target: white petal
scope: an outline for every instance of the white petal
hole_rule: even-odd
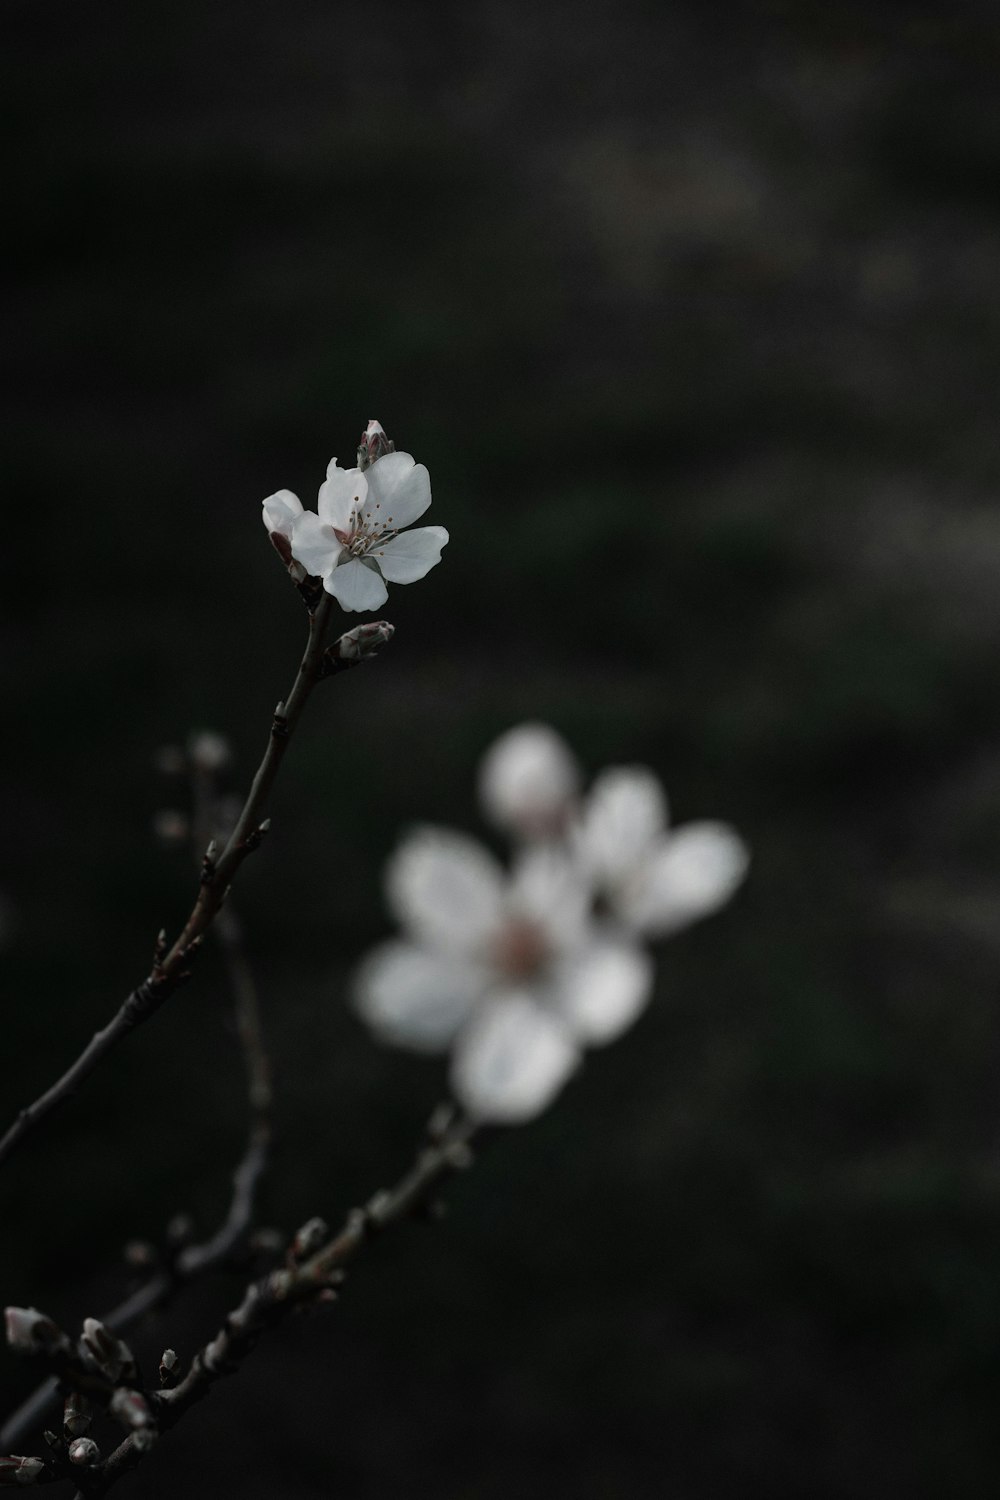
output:
[[[557,973],[554,1000],[566,1022],[581,1044],[599,1044],[611,1041],[632,1024],[648,1003],[653,983],[653,962],[646,951],[629,942],[612,939],[597,939],[588,947],[575,952],[562,962]]]
[[[460,960],[448,958],[403,942],[389,942],[371,951],[359,967],[353,982],[353,1004],[360,1015],[382,1040],[416,1050],[430,1052],[446,1050],[483,990],[483,972]]]
[[[633,880],[621,891],[621,914],[638,929],[652,936],[665,936],[714,911],[726,903],[743,879],[749,864],[749,852],[736,831],[724,823],[700,822],[686,825],[665,840]]]
[[[429,475],[425,466],[416,464],[409,453],[392,452],[377,460],[366,472],[369,497],[366,508],[374,512],[378,505],[378,520],[386,526],[396,528],[408,526],[425,512],[431,503]]]
[[[508,908],[540,926],[552,951],[561,952],[578,945],[584,937],[592,893],[581,878],[579,867],[560,846],[549,843],[530,846],[519,855],[513,868],[508,898]]]
[[[323,525],[319,518],[314,512],[306,511],[294,520],[291,532],[291,547],[293,557],[305,567],[310,574],[323,577],[334,568],[343,549],[341,544],[330,527]]]
[[[318,513],[324,524],[349,534],[353,529],[353,517],[364,505],[368,490],[365,475],[357,468],[341,470],[335,460],[331,460],[326,479],[319,491],[317,506]]]
[[[412,935],[437,951],[470,954],[486,949],[499,928],[503,913],[503,873],[491,854],[474,840],[446,829],[420,827],[403,842],[392,857],[386,871],[387,892],[391,908]]]
[[[604,772],[596,778],[584,808],[578,835],[581,856],[596,880],[615,883],[631,873],[638,862],[647,856],[666,824],[667,808],[665,796],[657,777],[645,767],[615,767]]]
[[[294,520],[303,514],[303,507],[297,496],[291,491],[282,489],[263,500],[263,519],[265,527],[272,533],[276,532],[290,539]]]
[[[559,1018],[541,1009],[525,992],[513,991],[485,1002],[459,1034],[452,1062],[451,1084],[458,1101],[478,1120],[504,1124],[521,1123],[538,1115],[552,1102],[579,1062],[579,1051]]]
[[[346,612],[374,610],[380,608],[389,595],[379,571],[357,559],[353,559],[336,567],[324,580],[324,588],[337,599]]]
[[[579,775],[577,763],[563,740],[553,729],[541,723],[527,723],[507,731],[487,751],[479,770],[479,795],[486,814],[498,826],[526,838],[544,837],[564,829],[579,786]]]
[[[421,579],[440,561],[441,551],[450,538],[444,527],[432,526],[409,531],[373,549],[371,555],[375,558],[384,577],[391,582],[405,584]]]

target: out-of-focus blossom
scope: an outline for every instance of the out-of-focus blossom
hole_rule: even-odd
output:
[[[231,744],[224,736],[214,731],[207,730],[192,734],[188,743],[188,753],[191,763],[196,769],[206,772],[214,772],[228,764],[232,756]]]
[[[668,832],[666,796],[655,774],[643,767],[616,767],[599,774],[590,791],[574,836],[577,853],[583,869],[619,919],[634,930],[650,937],[664,937],[719,909],[729,900],[746,874],[750,857],[746,845],[733,828],[721,822],[697,821]]]
[[[427,828],[411,834],[392,858],[387,873],[388,899],[403,927],[403,937],[373,950],[357,974],[354,997],[361,1015],[382,1039],[420,1051],[452,1050],[451,1081],[456,1097],[472,1116],[485,1121],[513,1124],[536,1116],[552,1101],[579,1062],[582,1047],[609,1041],[631,1023],[649,998],[652,976],[649,957],[628,938],[591,922],[589,894],[566,851],[543,845],[521,853],[509,878],[485,848],[459,833]]]
[[[747,870],[748,852],[735,830],[722,823],[696,822],[668,832],[666,798],[654,773],[639,767],[614,768],[601,774],[581,803],[578,763],[554,730],[532,722],[505,733],[488,751],[480,767],[479,792],[488,816],[517,839],[519,850],[509,877],[486,849],[463,835],[439,829],[421,829],[402,843],[387,868],[388,896],[404,934],[372,952],[357,974],[354,1002],[380,1038],[420,1051],[451,1050],[451,1083],[457,1099],[474,1118],[511,1124],[529,1119],[550,1104],[578,1063],[584,1047],[611,1041],[637,1019],[652,989],[652,961],[639,939],[665,936],[719,908],[732,895]]]
[[[580,785],[580,774],[576,760],[560,736],[548,726],[540,723],[526,723],[503,733],[484,756],[479,773],[479,796],[485,813],[495,825],[525,840],[548,838],[565,832],[574,808]]]

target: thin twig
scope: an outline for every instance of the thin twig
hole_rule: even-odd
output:
[[[288,1265],[248,1285],[240,1304],[229,1313],[217,1334],[195,1354],[184,1377],[172,1388],[150,1396],[159,1431],[173,1427],[188,1409],[202,1399],[218,1380],[237,1371],[264,1331],[282,1321],[295,1308],[329,1293],[342,1279],[344,1269],[376,1235],[430,1205],[434,1193],[450,1176],[472,1164],[470,1144],[475,1128],[469,1120],[449,1113],[447,1123],[432,1124],[433,1134],[411,1168],[392,1187],[375,1194],[364,1208],[351,1211],[340,1231],[297,1264]],[[140,1462],[146,1449],[129,1435],[88,1478],[85,1496],[102,1495]]]
[[[188,976],[192,962],[205,934],[219,912],[227,892],[243,860],[258,846],[268,826],[263,821],[268,798],[286,749],[309,695],[323,673],[324,643],[333,600],[325,593],[310,615],[308,639],[291,692],[275,711],[267,746],[233,832],[218,858],[206,861],[196,901],[180,933],[168,950],[158,953],[150,974],[128,997],[108,1024],[96,1032],[81,1054],[60,1079],[18,1114],[17,1118],[0,1141],[0,1164],[8,1157],[31,1128],[72,1095],[95,1068],[132,1030],[150,1018]]]
[[[266,1169],[271,1139],[270,1107],[271,1099],[269,1060],[264,1046],[256,984],[242,944],[242,936],[236,916],[228,907],[220,911],[215,928],[225,955],[233,993],[234,1013],[244,1055],[248,1088],[249,1116],[247,1146],[232,1176],[232,1191],[226,1216],[214,1234],[202,1243],[185,1246],[166,1267],[162,1267],[100,1319],[113,1333],[122,1334],[151,1311],[168,1303],[183,1286],[227,1261],[252,1225],[257,1187]],[[54,1376],[41,1383],[7,1419],[0,1431],[0,1451],[8,1451],[41,1425],[59,1400],[61,1383]]]

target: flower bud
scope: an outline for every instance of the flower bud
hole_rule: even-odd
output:
[[[44,1471],[45,1465],[41,1459],[34,1457],[12,1455],[0,1457],[0,1485],[29,1484],[35,1483]]]
[[[179,1358],[176,1352],[171,1348],[166,1348],[160,1358],[158,1372],[161,1386],[167,1387],[175,1384],[178,1377]]]
[[[82,1466],[91,1465],[99,1461],[100,1457],[100,1451],[96,1443],[88,1437],[80,1437],[71,1442],[68,1449],[68,1456],[71,1463]]]
[[[74,1391],[69,1393],[64,1404],[63,1425],[65,1433],[70,1437],[81,1437],[87,1432],[91,1424],[93,1412],[92,1403],[80,1393]]]
[[[323,675],[328,675],[354,666],[363,661],[374,658],[381,647],[388,643],[395,632],[395,627],[387,621],[376,621],[360,625],[340,636],[325,652],[323,658]]]
[[[108,1409],[111,1416],[133,1431],[150,1427],[152,1423],[152,1414],[144,1396],[139,1391],[126,1387],[118,1387],[114,1392],[109,1403]]]
[[[378,421],[372,419],[368,424],[363,435],[357,451],[357,465],[363,472],[385,454],[395,451],[395,445],[387,436]]]
[[[289,1261],[294,1264],[301,1264],[324,1243],[329,1235],[329,1227],[321,1217],[314,1217],[301,1227],[294,1236],[289,1252]]]
[[[129,1346],[113,1334],[98,1319],[88,1318],[84,1320],[79,1344],[82,1356],[100,1371],[105,1378],[112,1382],[119,1380],[123,1374],[127,1376],[135,1370],[135,1361]]]
[[[36,1309],[10,1306],[5,1309],[5,1329],[7,1344],[16,1353],[35,1354],[45,1352],[62,1342],[65,1336],[53,1321]]]

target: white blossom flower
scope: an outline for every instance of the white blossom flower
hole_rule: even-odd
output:
[[[539,723],[526,723],[506,731],[487,751],[479,770],[479,796],[486,814],[495,825],[526,840],[550,837],[565,832],[579,791],[580,775],[577,762],[561,737],[549,726]]]
[[[419,580],[438,562],[449,532],[436,525],[403,532],[430,507],[431,495],[428,471],[405,452],[387,452],[366,469],[343,469],[332,459],[319,492],[316,512],[305,510],[291,491],[279,491],[264,502],[264,521],[270,532],[289,540],[291,556],[311,575],[322,578],[324,590],[336,597],[345,611],[377,610],[387,598],[386,581],[404,584]]]
[[[744,878],[749,862],[749,851],[735,830],[725,823],[705,821],[688,823],[675,831],[667,831],[667,800],[657,777],[645,767],[610,768],[596,778],[581,814],[574,840],[580,862],[617,917],[635,931],[649,937],[664,937],[724,906]]]
[[[533,847],[520,855],[509,878],[487,850],[462,834],[425,827],[407,838],[391,860],[387,874],[388,898],[403,927],[403,936],[372,951],[356,975],[355,1006],[382,1039],[420,1051],[452,1050],[451,1083],[458,1100],[476,1119],[513,1124],[536,1116],[550,1103],[578,1064],[583,1046],[608,1042],[627,1028],[648,1002],[653,973],[649,957],[628,937],[595,925],[590,919],[590,895],[568,853],[551,845]]]
[[[289,490],[283,489],[266,498],[262,505],[262,520],[269,534],[281,536],[291,541],[293,522],[303,514],[303,506],[297,496]]]

